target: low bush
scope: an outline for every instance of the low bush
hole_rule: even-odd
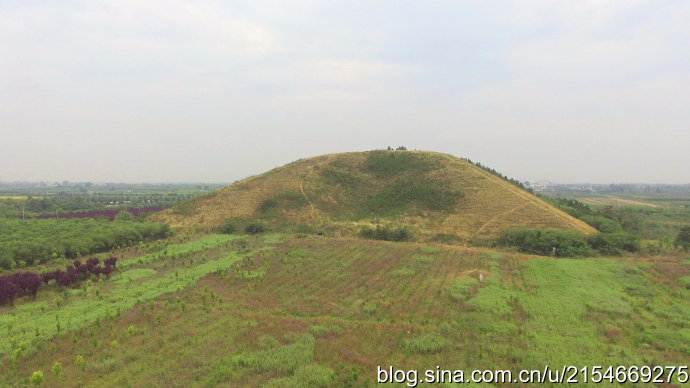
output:
[[[393,228],[393,227],[377,225],[375,229],[365,226],[360,230],[360,236],[367,239],[371,239],[389,241],[394,241],[398,242],[411,240],[411,233],[407,227],[401,227]]]
[[[255,222],[248,224],[245,228],[245,232],[248,234],[254,235],[255,234],[259,234],[265,232],[265,227],[262,223]]]
[[[226,220],[219,228],[219,232],[225,234],[233,234],[237,231],[237,227],[235,221],[233,220]]]

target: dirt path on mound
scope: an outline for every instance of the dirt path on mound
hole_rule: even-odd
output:
[[[465,246],[467,246],[470,240],[475,236],[479,234],[483,230],[490,224],[495,221],[520,209],[530,204],[532,202],[526,202],[509,210],[505,212],[499,214],[494,217],[488,221],[483,225],[473,234],[469,237],[465,243]]]
[[[315,215],[315,207],[306,194],[303,187],[303,182],[306,180],[313,170],[313,166],[310,166],[307,173],[304,178],[300,181],[300,191],[310,206],[311,210],[311,213],[312,219]]]

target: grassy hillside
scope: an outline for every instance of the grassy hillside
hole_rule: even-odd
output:
[[[0,342],[0,386],[27,386],[33,371],[43,371],[46,386],[256,386],[365,387],[375,385],[377,366],[411,369],[509,369],[603,365],[685,365],[690,355],[690,305],[690,258],[681,255],[650,259],[556,259],[493,252],[485,249],[369,241],[353,239],[298,238],[285,236],[210,236],[201,240],[153,246],[150,253],[137,256],[130,250],[122,261],[122,271],[109,281],[83,285],[81,289],[41,293],[37,301],[23,300],[11,311],[3,311]],[[58,376],[51,371],[57,361],[62,367]]]
[[[296,161],[258,176],[252,177],[179,205],[160,214],[157,219],[170,223],[174,228],[215,228],[227,219],[236,219],[241,223],[250,220],[260,220],[276,230],[332,231],[340,228],[345,236],[355,234],[361,225],[372,225],[379,222],[408,226],[420,240],[466,241],[471,238],[492,235],[503,229],[511,227],[537,227],[579,231],[590,234],[594,229],[504,180],[468,162],[446,154],[416,151],[370,151],[327,155]]]

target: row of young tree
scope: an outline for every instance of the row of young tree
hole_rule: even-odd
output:
[[[503,179],[508,182],[514,185],[531,193],[533,193],[532,190],[526,187],[518,180],[513,178],[509,178],[508,176],[504,175],[498,171],[479,162],[474,162],[468,158],[460,158],[498,177]]]
[[[74,286],[80,282],[95,276],[97,278],[102,275],[108,279],[114,271],[116,266],[117,258],[111,257],[103,262],[103,266],[100,265],[100,260],[96,257],[87,259],[84,264],[80,260],[76,260],[64,270],[58,270],[39,274],[31,272],[18,272],[13,274],[0,277],[0,304],[13,304],[17,296],[30,295],[35,299],[38,292],[42,284],[48,285],[52,281],[61,286],[66,287]]]

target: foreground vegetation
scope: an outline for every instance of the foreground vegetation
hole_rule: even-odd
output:
[[[98,280],[102,274],[107,279],[115,269],[117,258],[112,257],[104,261],[104,266],[100,267],[100,259],[94,257],[86,260],[86,263],[76,260],[64,270],[59,270],[48,272],[39,273],[23,271],[4,276],[0,276],[0,304],[7,304],[14,305],[15,298],[18,296],[29,295],[35,300],[42,283],[48,284],[52,282],[61,286],[66,287],[75,286],[76,283],[91,278]]]
[[[46,341],[61,333],[70,332],[94,324],[99,325],[101,320],[115,317],[140,302],[147,301],[163,294],[178,291],[211,272],[226,269],[243,255],[252,251],[245,249],[241,251],[229,249],[232,241],[237,240],[239,236],[212,236],[184,243],[153,245],[150,253],[123,260],[118,265],[121,271],[112,276],[110,280],[95,275],[87,276],[86,281],[64,285],[59,282],[52,282],[33,300],[18,300],[15,307],[5,307],[0,321],[5,331],[0,340],[0,354],[10,355],[10,365],[19,357],[33,354],[44,345]],[[228,249],[222,255],[217,252],[217,247],[222,244]]]
[[[690,305],[690,257],[679,255],[646,259],[554,259],[496,252],[484,249],[324,238],[257,236],[216,235],[197,240],[152,245],[148,253],[123,252],[122,269],[110,279],[40,294],[36,301],[24,300],[0,316],[6,332],[0,341],[3,364],[0,385],[27,386],[33,373],[40,371],[48,386],[131,386],[152,385],[179,386],[374,386],[376,366],[393,365],[400,368],[499,369],[540,368],[547,365],[680,365],[690,357]],[[54,364],[60,363],[60,374],[53,373]]]

